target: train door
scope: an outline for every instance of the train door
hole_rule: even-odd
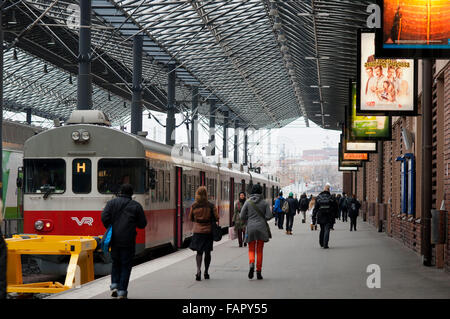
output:
[[[234,178],[230,178],[229,197],[229,213],[230,211],[229,218],[229,224],[231,227],[234,214],[234,207],[235,189]]]
[[[206,186],[206,180],[205,173],[204,171],[200,171],[200,186]]]
[[[175,193],[176,197],[176,202],[175,225],[175,229],[174,240],[176,248],[181,248],[183,241],[183,205],[182,182],[183,173],[181,167],[176,167],[176,191]]]

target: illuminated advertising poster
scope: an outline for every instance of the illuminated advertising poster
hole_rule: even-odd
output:
[[[358,171],[358,167],[339,167],[338,171],[343,171],[341,172],[348,171]]]
[[[368,155],[367,153],[349,153],[343,152],[343,159],[344,161],[349,160],[354,160],[367,161],[369,160]]]
[[[377,31],[376,40],[376,57],[426,58],[450,58],[450,0],[377,0],[381,10],[381,28]]]
[[[343,154],[342,145],[343,144],[339,143],[339,147],[338,152],[339,150],[339,156],[338,163],[339,167],[362,167],[362,161],[350,160],[344,160],[343,158]]]
[[[350,86],[351,100],[350,98],[351,107],[348,114],[349,118],[348,125],[349,141],[360,140],[391,140],[391,120],[389,116],[360,115],[357,115],[356,108],[356,82],[351,82]]]
[[[375,35],[374,31],[358,30],[358,57],[359,65],[358,69],[356,109],[358,113],[377,113],[380,115],[417,115],[417,62],[413,59],[375,59]]]
[[[345,139],[345,127],[344,125],[343,132],[340,137],[340,139],[343,149],[344,152],[349,153],[377,153],[378,149],[377,148],[377,142],[363,141],[354,141],[350,142]]]

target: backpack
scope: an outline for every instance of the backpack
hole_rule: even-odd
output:
[[[287,200],[284,200],[284,202],[282,206],[282,210],[284,213],[288,213],[289,211],[289,204]]]
[[[349,212],[356,213],[357,209],[356,204],[356,202],[352,201],[349,209],[351,211]]]
[[[321,216],[329,216],[331,213],[332,204],[332,200],[331,196],[327,196],[329,195],[325,196],[322,196],[318,197],[318,203],[319,205],[318,210]]]

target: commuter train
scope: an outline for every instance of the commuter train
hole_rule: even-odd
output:
[[[197,154],[192,154],[186,149],[164,145],[139,136],[109,127],[109,122],[105,114],[99,111],[74,111],[65,125],[45,131],[28,139],[24,144],[23,177],[24,232],[29,234],[97,236],[102,235],[105,229],[101,221],[101,213],[106,203],[117,195],[121,184],[130,183],[134,190],[133,198],[143,206],[148,223],[145,229],[137,229],[136,254],[140,254],[152,248],[166,244],[170,244],[177,248],[183,247],[192,235],[192,224],[188,217],[190,207],[193,202],[196,189],[202,185],[207,187],[209,199],[217,205],[220,217],[219,223],[223,227],[228,227],[232,220],[234,206],[240,191],[248,191],[252,184],[259,183],[263,188],[263,195],[271,205],[280,188],[277,178],[244,171],[241,166],[237,170],[228,165],[224,168],[216,164],[208,164],[207,159]],[[47,267],[51,273],[59,272],[49,264],[64,264],[64,255],[57,260],[50,256],[40,256],[38,262],[44,274]],[[96,273],[102,273],[99,267],[100,262],[96,262]],[[191,156],[196,157],[193,162]]]

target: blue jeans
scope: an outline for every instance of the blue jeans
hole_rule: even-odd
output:
[[[118,295],[127,297],[127,290],[132,269],[133,265],[133,260],[135,252],[135,247],[112,247],[111,250],[112,263],[111,280],[111,290],[118,289]]]
[[[294,221],[295,214],[286,214],[286,231],[292,231],[292,228]]]
[[[278,224],[277,224],[279,229],[283,229],[284,219],[285,213],[283,212],[279,212],[277,213],[278,215]]]

